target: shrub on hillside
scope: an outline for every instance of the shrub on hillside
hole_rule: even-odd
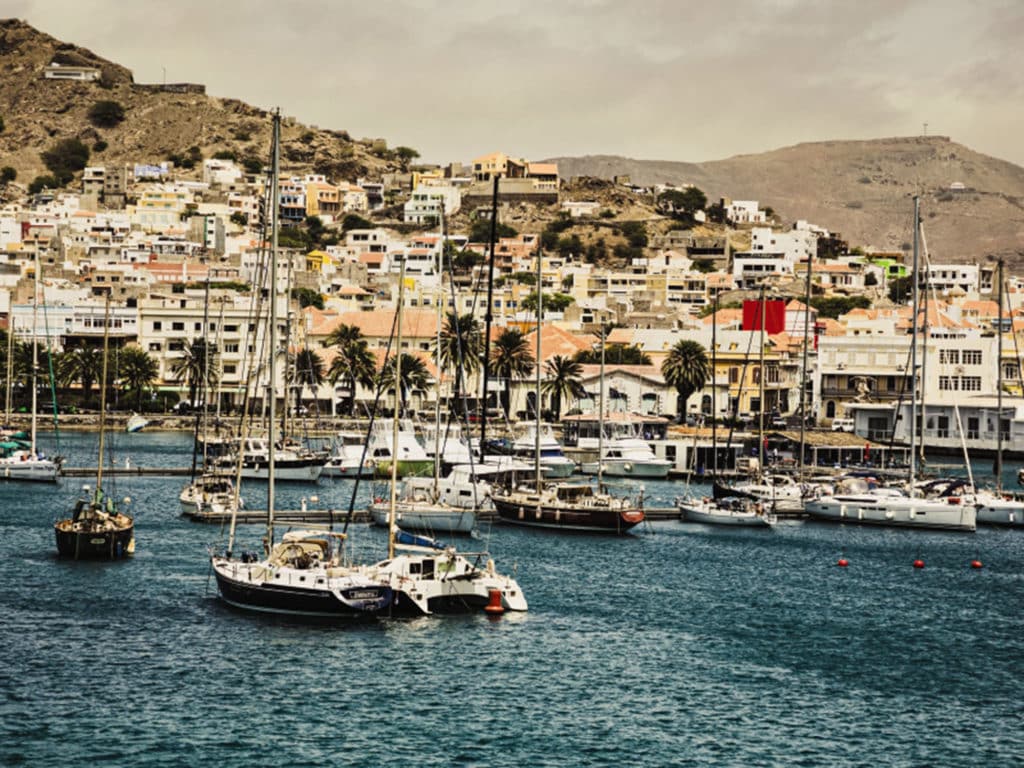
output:
[[[93,104],[88,113],[88,118],[93,125],[103,128],[111,128],[115,127],[125,119],[125,112],[124,108],[120,103],[110,100],[103,100]]]
[[[28,190],[30,194],[36,194],[40,192],[44,189],[55,189],[61,186],[58,180],[53,176],[37,176],[29,185]]]
[[[108,143],[102,139],[95,142],[92,148],[93,152],[97,153],[101,153],[108,148]]]
[[[0,171],[0,182],[7,184],[17,179],[17,173],[16,169],[10,166],[4,166]]]
[[[90,152],[88,147],[77,138],[59,140],[53,147],[41,153],[41,157],[46,167],[59,182],[58,186],[65,184],[74,177],[74,173],[84,169],[89,160]]]

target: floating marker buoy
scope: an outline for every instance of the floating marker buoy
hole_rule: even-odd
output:
[[[484,609],[487,614],[496,616],[503,614],[505,610],[502,603],[502,597],[500,589],[489,589],[489,603]]]
[[[980,569],[984,566],[978,558],[971,561],[970,565],[972,569]]]
[[[842,568],[848,567],[849,563],[848,559],[842,556],[837,562],[837,566]]]
[[[926,566],[923,560],[918,558],[913,561],[913,567],[916,569],[922,569]]]

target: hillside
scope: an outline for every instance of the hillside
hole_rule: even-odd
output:
[[[920,193],[928,247],[935,261],[947,262],[982,259],[991,254],[1004,255],[1015,267],[1024,267],[1024,168],[973,151],[942,136],[854,141],[835,141],[801,144],[769,152],[704,163],[646,161],[610,156],[568,157],[553,158],[564,177],[629,175],[634,183],[645,185],[668,182],[696,184],[710,198],[755,199],[774,210],[783,221],[805,219],[839,233],[850,243],[897,249],[911,239],[911,195]],[[955,181],[965,185],[965,192],[951,192],[949,188]]]
[[[0,113],[5,129],[0,135],[2,165],[15,167],[19,181],[26,184],[38,175],[47,173],[39,154],[63,138],[78,138],[92,149],[99,140],[108,145],[101,153],[93,149],[90,164],[155,163],[167,160],[171,154],[186,155],[193,146],[205,158],[220,152],[232,152],[241,160],[248,157],[266,159],[270,144],[270,120],[267,112],[234,99],[209,96],[202,92],[174,92],[161,85],[135,85],[131,71],[88,50],[55,39],[16,19],[0,20]],[[381,146],[371,141],[354,141],[342,130],[318,130],[286,118],[282,132],[282,167],[287,171],[301,172],[315,170],[342,180],[375,175],[398,168]],[[99,68],[104,73],[100,82],[79,82],[44,79],[43,71],[51,63]],[[112,128],[94,126],[88,119],[89,109],[98,101],[114,101],[124,107],[124,121]],[[202,167],[196,166],[193,175],[198,176]]]

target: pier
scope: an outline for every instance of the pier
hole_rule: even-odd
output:
[[[192,472],[191,467],[148,467],[129,465],[112,466],[102,468],[104,475],[115,476],[189,476]],[[98,471],[98,467],[69,467],[63,466],[60,470],[60,475],[68,477],[94,477]]]

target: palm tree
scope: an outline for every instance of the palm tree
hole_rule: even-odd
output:
[[[455,375],[453,387],[453,401],[458,402],[463,388],[464,378],[479,371],[482,365],[484,340],[480,321],[471,313],[460,316],[453,312],[447,314],[439,342],[435,347],[435,359],[442,370],[453,370]]]
[[[118,369],[118,376],[125,394],[135,394],[138,411],[142,409],[142,401],[145,390],[149,389],[156,380],[158,375],[158,364],[147,352],[137,345],[132,344],[125,347],[120,351]]]
[[[337,354],[327,373],[328,381],[334,386],[340,380],[347,384],[349,391],[347,409],[349,416],[354,414],[357,385],[373,387],[376,375],[376,360],[366,341],[358,327],[342,324],[333,330],[326,339],[327,345],[337,347]]]
[[[710,366],[706,351],[702,345],[695,341],[683,339],[675,344],[663,362],[661,369],[664,380],[678,391],[677,412],[679,420],[686,420],[686,402],[692,394],[703,387],[710,373]]]
[[[308,385],[315,401],[318,388],[325,380],[325,370],[323,361],[317,352],[307,347],[303,347],[296,352],[289,368],[293,384],[297,386],[297,396],[300,403],[303,390]]]
[[[545,367],[547,378],[542,384],[542,390],[551,394],[551,406],[555,422],[559,420],[563,398],[574,397],[578,398],[585,394],[581,381],[582,368],[580,363],[570,358],[557,355],[546,362]]]
[[[192,405],[196,405],[196,394],[201,386],[204,391],[204,400],[220,378],[219,358],[216,346],[207,342],[205,338],[197,338],[191,341],[186,341],[184,347],[184,356],[176,360],[171,366],[172,377],[177,381],[186,383],[188,387],[189,401]]]
[[[65,351],[59,360],[57,375],[59,380],[65,385],[69,385],[77,381],[81,383],[83,395],[83,401],[88,401],[92,387],[102,376],[103,360],[103,354],[101,349],[87,347],[83,344],[77,347]],[[27,372],[31,372],[31,346],[26,344],[24,354],[27,355],[28,365]],[[16,353],[16,367],[18,359],[21,355]]]
[[[430,385],[431,377],[424,361],[418,357],[402,352],[401,357],[401,377],[400,400],[401,409],[405,409],[408,393],[417,389],[424,390]],[[393,389],[395,377],[395,357],[386,361],[378,375],[378,384],[385,389]]]
[[[517,328],[508,328],[501,333],[495,341],[491,353],[491,368],[495,374],[504,380],[502,406],[508,419],[509,415],[511,382],[513,377],[524,377],[530,374],[534,367],[534,356],[530,351],[522,331]]]

